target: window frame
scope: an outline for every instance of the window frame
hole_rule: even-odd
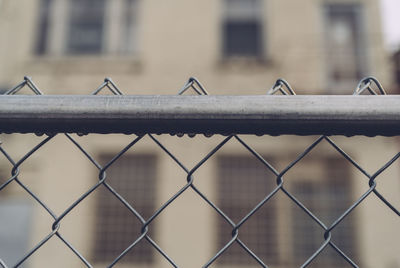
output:
[[[157,188],[158,177],[159,157],[156,153],[150,152],[142,152],[138,153],[131,153],[123,155],[118,159],[107,170],[107,183],[123,198],[146,220],[156,211]],[[100,253],[107,248],[100,247],[102,239],[109,237],[115,228],[113,228],[104,233],[103,227],[113,222],[120,225],[122,221],[130,221],[125,217],[133,218],[133,223],[137,229],[140,220],[128,210],[121,201],[105,188],[103,193],[99,193],[96,197],[97,201],[95,208],[95,225],[93,229],[91,252],[92,261],[97,265],[103,265],[109,262],[108,257],[113,260],[134,241],[140,236],[140,230],[136,229],[131,232],[135,232],[134,237],[122,242],[127,242],[126,247],[123,248],[114,255],[110,253],[110,256]],[[143,239],[119,261],[123,265],[145,267],[155,265],[157,262],[156,249],[145,239]],[[138,160],[138,164],[144,168],[139,172],[140,176],[135,179],[137,172],[132,173],[132,177],[119,177],[116,175],[126,175],[127,171],[131,171],[138,167],[131,163]],[[125,185],[128,181],[135,185],[134,187],[140,187],[140,185],[151,188],[151,192],[144,194],[145,189],[138,189],[133,191],[129,191],[129,187]],[[116,155],[112,153],[107,152],[98,154],[102,162],[108,162]],[[157,234],[158,227],[157,223],[152,223],[152,230],[156,231],[149,234],[154,238]],[[147,256],[136,258],[135,248],[140,252],[147,251]],[[109,206],[105,208],[110,214],[110,208],[113,214],[118,214],[111,218],[107,216],[107,211],[102,211],[103,206]],[[146,197],[137,197],[138,193],[145,195]],[[124,217],[119,213],[125,210]],[[147,162],[147,166],[143,166],[143,161]],[[103,238],[97,236],[100,232]],[[107,196],[101,200],[103,194]],[[147,176],[141,177],[145,172]],[[113,203],[117,206],[113,208]],[[127,237],[126,232],[123,237]],[[132,252],[133,255],[128,255]]]
[[[264,10],[266,3],[262,0],[254,0],[257,4],[259,6],[256,10],[256,14],[253,14],[254,16],[245,15],[244,13],[240,14],[233,15],[229,15],[229,8],[227,3],[232,0],[221,0],[220,25],[220,54],[223,61],[255,61],[262,62],[266,60],[267,56],[267,52],[266,45],[267,41],[266,26],[265,19]],[[254,23],[259,26],[258,32],[259,34],[258,38],[256,37],[258,45],[256,47],[257,52],[254,54],[245,55],[247,54],[228,54],[226,50],[227,44],[225,27],[230,23],[240,24],[240,22],[250,23]]]
[[[356,83],[368,73],[369,66],[368,68],[369,57],[367,51],[367,47],[365,42],[367,33],[364,14],[365,12],[365,7],[362,3],[353,1],[349,2],[335,2],[329,1],[326,3],[322,4],[322,22],[323,30],[325,34],[321,35],[323,39],[322,42],[325,51],[323,59],[324,59],[325,73],[325,78],[327,82],[328,93],[338,94],[339,93],[347,93],[349,88],[353,88],[355,83]],[[328,55],[329,50],[328,45],[330,32],[328,32],[330,20],[329,15],[331,9],[341,9],[354,13],[355,26],[354,24],[356,34],[354,48],[360,53],[356,53],[355,58],[357,71],[360,76],[353,79],[349,79],[336,81],[332,78],[332,67]]]
[[[121,0],[105,1],[101,50],[97,53],[72,53],[68,51],[68,45],[70,10],[71,1],[67,0],[43,0],[39,2],[38,17],[36,21],[37,33],[37,37],[34,41],[33,54],[40,57],[66,57],[70,58],[91,57],[102,57],[115,56],[123,58],[137,56],[139,43],[138,32],[140,0]],[[43,19],[43,12],[46,12],[42,7],[43,1],[49,1],[49,7],[45,19]],[[124,42],[128,42],[133,45],[129,50]],[[128,13],[126,12],[127,6],[130,11],[130,19],[127,20]],[[41,28],[42,23],[46,24],[43,31]],[[131,35],[126,39],[127,32]],[[44,48],[40,49],[40,42]],[[128,20],[131,25],[126,25]],[[44,37],[46,40],[39,40]]]

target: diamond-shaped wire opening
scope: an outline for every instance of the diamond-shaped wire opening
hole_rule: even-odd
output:
[[[205,196],[194,186],[193,182],[194,180],[193,173],[200,167],[221,147],[230,139],[230,137],[226,138],[213,149],[203,158],[190,170],[181,163],[164,145],[157,140],[154,136],[150,135],[154,142],[177,164],[187,173],[187,184],[185,185],[178,191],[172,196],[170,198],[167,202],[163,204],[151,218],[150,221],[152,221],[156,218],[160,216],[164,209],[170,206],[177,202],[178,198],[181,198],[181,195],[186,194],[186,192],[189,187],[193,189],[199,197],[200,197],[206,202],[214,208],[216,208],[214,204],[210,203],[209,199]],[[197,197],[196,195],[193,196]]]
[[[36,195],[32,192],[31,192],[29,188],[26,188],[26,185],[22,183],[21,176],[23,176],[22,170],[26,168],[28,173],[34,172],[34,168],[37,163],[33,163],[32,165],[26,164],[27,162],[32,160],[37,152],[41,150],[53,137],[47,137],[45,138],[40,138],[41,141],[38,143],[34,142],[35,146],[28,146],[23,155],[23,156],[16,160],[10,155],[8,148],[7,151],[2,146],[2,155],[7,156],[7,162],[12,164],[12,168],[10,169],[10,173],[8,181],[11,180],[10,184],[11,183],[18,183],[21,188],[25,190],[28,195],[30,194],[36,197]]]
[[[328,138],[326,140],[344,157],[355,167],[365,175],[369,180],[369,186],[371,186],[371,189],[375,195],[376,196],[390,209],[396,214],[400,217],[400,210],[393,205],[376,189],[376,185],[378,177],[394,164],[393,163],[397,162],[399,157],[400,157],[400,152],[395,154],[393,152],[390,154],[394,154],[394,156],[390,157],[390,159],[383,163],[383,165],[379,167],[376,171],[369,173],[350,157],[339,147],[338,147],[336,143],[332,142],[332,140]]]
[[[393,173],[392,176],[388,175],[389,171],[395,169],[398,159],[400,155],[396,147],[390,146],[385,146],[397,141],[395,138],[381,137],[377,138],[363,137],[354,137],[342,139],[338,143],[339,138],[335,138],[335,143],[331,143],[333,147],[339,147],[336,149],[340,152],[339,144],[345,144],[348,146],[353,143],[357,145],[359,148],[363,148],[361,159],[357,159],[357,163],[353,164],[354,167],[358,166],[362,167],[364,175],[367,179],[372,178],[377,183],[377,187],[374,190],[374,194],[390,209],[396,214],[400,216],[400,206],[396,206],[396,202],[390,202],[396,198],[394,197],[390,198],[393,187],[396,187],[397,181]],[[384,188],[384,185],[393,185],[388,187],[387,194],[382,194],[379,189]],[[389,195],[389,199],[384,197]],[[350,163],[353,160],[349,160]]]
[[[276,176],[258,160],[249,154],[235,155],[223,154],[216,159],[217,163],[217,204],[222,211],[236,223],[238,223],[246,216],[268,195],[276,188]],[[279,258],[277,244],[278,236],[277,223],[278,209],[276,199],[277,198],[273,197],[261,207],[238,229],[240,238],[242,242],[267,264],[275,264],[279,262]],[[235,243],[221,257],[216,263],[233,265],[237,263],[244,264],[249,264],[254,260],[245,250]],[[218,240],[217,247],[221,248],[229,242],[232,237],[231,232],[232,226],[219,216],[217,219],[217,234]],[[248,257],[253,260],[249,261]]]
[[[317,162],[321,160],[321,155],[315,159],[319,160],[313,164],[306,166],[305,172],[298,168],[306,163],[308,158],[313,155],[316,147],[321,146],[321,142],[326,138],[321,137],[302,153],[288,166],[284,170],[279,177],[283,175],[282,179],[287,186],[284,186],[283,191],[288,197],[287,201],[298,203],[296,209],[305,215],[306,215],[316,223],[324,225],[324,220],[314,211],[310,210],[304,202],[305,197],[300,198],[295,194],[301,196],[301,192],[297,193],[294,191],[304,189],[304,193],[311,189],[317,188],[317,190],[311,194],[306,194],[307,197],[311,197],[315,196],[325,188],[329,190],[323,197],[332,196],[336,195],[328,195],[329,191],[334,191],[332,190],[339,186],[334,183],[339,177],[343,183],[343,174],[324,174],[326,169],[321,162]],[[329,159],[327,167],[331,167],[336,163],[335,159]],[[298,226],[292,226],[291,230],[296,230],[297,227],[301,229],[301,223],[305,221],[300,221]],[[320,226],[321,237],[323,237],[325,227]],[[337,193],[342,193],[343,191],[347,191],[350,187],[345,187]],[[337,179],[331,179],[323,183],[326,177],[332,177]],[[344,204],[342,208],[343,209],[342,214],[347,208],[347,204]],[[316,247],[314,254],[323,248]],[[322,200],[320,201],[317,200],[316,204],[322,204]],[[330,226],[331,222],[330,221],[327,225],[325,220],[325,225]],[[291,171],[293,174],[293,178],[290,178]],[[308,227],[310,222],[304,225],[304,226]],[[297,187],[293,187],[294,183],[296,183]],[[293,224],[297,222],[292,219]],[[303,251],[301,255],[306,255]],[[337,168],[332,170],[341,170]],[[349,206],[352,204],[349,200]],[[296,213],[296,210],[292,213],[292,214]],[[302,231],[298,234],[302,235]],[[303,249],[308,247],[300,247]],[[300,219],[298,215],[296,218]],[[296,253],[295,256],[300,254]],[[320,170],[318,173],[318,167]],[[330,202],[324,202],[328,204]],[[321,211],[327,211],[327,209]],[[308,185],[311,187],[306,187]],[[343,198],[339,200],[344,200]]]
[[[98,189],[93,197],[97,202],[95,213],[95,218],[94,235],[92,259],[93,263],[105,263],[109,264],[130,246],[134,242],[140,237],[143,224],[125,205],[103,186]],[[123,263],[146,264],[148,265],[153,263],[155,259],[156,251],[148,242],[144,237],[141,241],[129,251],[119,262]],[[120,188],[123,186],[116,186],[115,189],[144,219],[147,219],[149,214],[155,209],[152,203],[146,204],[135,203],[130,200],[133,195],[138,193],[142,196],[150,191],[141,191],[140,186],[135,187],[134,183],[138,181],[132,178],[132,185],[127,188]],[[157,240],[153,231],[155,224],[149,226],[148,235]],[[132,190],[128,195],[124,190]]]
[[[160,174],[159,175],[161,182],[160,188],[163,189],[162,197],[158,199],[157,207],[161,207],[175,194],[188,184],[187,180],[187,176],[190,168],[200,161],[205,152],[193,151],[194,147],[188,144],[195,140],[188,137],[184,137],[180,138],[167,135],[156,136],[152,135],[148,135],[144,140],[151,143],[151,148],[158,152],[161,151],[160,158],[165,160],[164,164],[169,166],[168,167],[164,166],[163,170],[167,169],[168,172]],[[168,207],[173,207],[179,203],[185,203],[178,198],[178,199],[169,205]],[[174,146],[170,145],[177,144],[183,144],[183,146],[178,149]],[[209,144],[213,141],[203,138]],[[158,217],[162,218],[164,213],[161,213]],[[187,194],[185,190],[183,196]]]
[[[175,207],[179,206],[179,204],[183,204],[185,207],[189,204],[200,204],[199,209],[203,210],[204,208],[207,209],[208,198],[201,193],[193,183],[194,181],[194,177],[198,175],[196,172],[198,168],[202,166],[207,160],[210,157],[228,140],[226,138],[217,145],[207,149],[208,153],[197,161],[196,160],[194,166],[191,170],[182,163],[178,157],[160,142],[158,138],[156,138],[152,135],[150,135],[154,142],[164,151],[165,155],[171,159],[180,169],[184,171],[185,175],[183,178],[186,178],[187,182],[173,195],[160,207],[156,214],[152,216],[153,219],[163,217],[163,213],[164,209],[168,208],[169,213],[173,213]],[[191,221],[197,216],[199,216],[199,212],[194,215],[187,220]],[[186,226],[198,225],[198,221],[191,224]],[[193,233],[191,227],[188,234],[189,236]],[[189,211],[196,211],[192,206]],[[190,201],[185,203],[185,198]],[[182,210],[178,210],[178,214],[180,214]],[[188,235],[183,236],[180,234],[183,239]],[[182,229],[177,231],[181,234]],[[188,244],[192,244],[189,239]],[[195,191],[188,190],[190,188]],[[187,208],[183,209],[187,211]],[[201,217],[199,221],[202,221]],[[190,177],[189,174],[192,174]]]
[[[165,178],[162,174],[163,189],[170,189],[168,194],[163,193],[163,200],[159,207],[157,213],[152,216],[152,220],[161,221],[168,226],[169,233],[176,238],[169,238],[169,241],[161,241],[160,246],[168,252],[171,252],[172,256],[179,256],[179,252],[175,252],[177,248],[171,244],[170,239],[172,239],[177,243],[183,243],[188,251],[192,251],[205,250],[202,248],[198,248],[198,244],[191,242],[199,237],[199,230],[201,233],[201,227],[197,227],[197,232],[193,233],[191,226],[198,225],[205,226],[205,231],[204,235],[208,235],[209,230],[207,222],[201,223],[205,220],[201,215],[212,208],[201,198],[201,194],[188,189],[192,183],[187,183],[188,178],[189,168],[194,166],[202,161],[202,157],[218,144],[208,139],[203,138],[209,145],[205,146],[204,152],[196,152],[194,159],[185,159],[185,155],[192,155],[193,151],[188,148],[183,148],[187,151],[182,156],[180,151],[175,148],[170,149],[171,141],[173,145],[176,141],[194,141],[186,137],[177,139],[177,138],[164,135],[160,137],[152,135],[148,135],[145,139],[151,138],[156,146],[155,149],[163,151],[162,158],[167,158],[170,166],[173,166],[176,171],[174,173],[169,166],[167,174],[175,174],[170,178]],[[192,257],[190,265],[197,265],[197,261],[193,259],[195,256]],[[202,174],[197,171],[194,177]],[[183,210],[185,216],[183,219],[182,217]],[[189,214],[195,211],[197,212],[192,215]],[[179,220],[179,224],[173,223]],[[182,225],[182,221],[188,222]],[[202,265],[201,260],[198,265]],[[165,182],[168,179],[170,183]],[[164,209],[169,210],[166,213]],[[168,144],[167,148],[164,144]],[[193,250],[189,249],[193,246]],[[181,261],[178,259],[178,263]]]
[[[229,228],[223,231],[231,230],[232,232],[234,224],[229,217],[223,213],[225,212],[219,208],[219,204],[213,201],[214,198],[206,192],[202,193],[201,188],[197,186],[197,181],[194,184],[197,191],[205,197],[203,198],[207,198],[209,203],[214,209],[217,220],[225,221],[225,222]],[[217,259],[223,256],[227,252],[226,249],[232,247],[233,243],[238,243],[242,246],[242,250],[246,251],[248,255],[259,263],[260,265],[265,266],[260,258],[251,251],[251,248],[248,248],[246,244],[238,238],[237,242],[234,240],[229,241],[225,241],[224,246],[206,265],[209,265]],[[240,140],[239,138],[235,137],[229,137],[224,140],[229,142],[223,145],[221,149],[215,150],[216,156],[212,156],[214,159],[210,159],[206,161],[196,170],[196,174],[202,171],[200,170],[210,162],[215,162],[215,157],[219,157],[220,151],[224,151],[226,147],[232,144],[230,141],[235,139]],[[246,215],[240,215],[239,218],[243,218],[242,221],[245,222],[243,217]],[[207,180],[206,177],[195,181]],[[247,214],[254,208],[248,208]],[[272,180],[271,183],[273,185],[275,184],[275,180]],[[219,191],[213,194],[215,195],[219,195]],[[249,215],[250,218],[255,216],[253,215]],[[254,158],[253,161],[259,161]],[[217,248],[219,249],[214,251],[216,252],[221,249]],[[214,180],[218,181],[218,177]],[[239,146],[243,146],[240,143]],[[231,234],[229,232],[228,236]],[[267,195],[268,193],[264,193]],[[230,155],[229,154],[224,155]]]
[[[61,214],[65,209],[98,182],[96,174],[97,168],[88,160],[86,156],[63,135],[57,135],[38,150],[21,165],[20,181],[30,188],[34,190],[36,196],[49,206],[57,215]],[[48,156],[52,156],[52,161],[48,161]],[[63,180],[59,177],[62,173]],[[52,191],[45,191],[50,188]],[[87,176],[91,174],[94,176]]]
[[[70,135],[62,136],[59,135],[42,149],[42,148],[33,155],[38,158],[40,163],[44,162],[39,160],[47,159],[46,155],[53,155],[55,159],[59,159],[55,163],[59,163],[62,166],[54,166],[54,163],[46,169],[48,175],[47,177],[52,179],[41,183],[36,182],[36,184],[48,187],[52,189],[61,189],[58,191],[50,191],[43,196],[41,192],[35,195],[43,202],[57,211],[57,221],[44,221],[43,217],[37,217],[38,225],[41,226],[42,232],[49,232],[53,226],[62,225],[59,232],[55,234],[64,243],[66,250],[70,250],[75,254],[75,258],[81,258],[82,265],[91,266],[84,258],[88,256],[82,256],[80,252],[86,251],[79,239],[75,234],[80,232],[87,233],[94,229],[88,224],[92,221],[89,211],[91,211],[90,205],[87,201],[81,202],[84,195],[89,189],[98,182],[97,173],[97,169],[84,154],[84,149],[80,150],[70,142],[66,139],[70,137],[72,142],[73,140]],[[92,176],[87,176],[87,173],[80,174],[79,171],[83,168],[78,168],[78,164],[83,164],[92,168]],[[57,181],[60,169],[64,175],[70,173],[68,181]],[[75,156],[71,158],[71,154],[66,154],[67,159],[62,159],[63,155],[66,151],[70,152],[75,150]],[[53,146],[57,146],[53,150],[43,151]],[[55,172],[52,177],[49,170],[53,169]],[[90,168],[85,170],[90,173]],[[52,183],[57,184],[52,186]]]
[[[300,201],[307,209],[328,226],[336,220],[352,203],[352,182],[349,178],[350,170],[346,167],[341,159],[334,159],[326,160],[329,164],[322,162],[325,160],[318,159],[306,164],[307,161],[300,162],[292,179],[289,173],[285,178],[288,191]],[[319,225],[308,215],[303,210],[293,203],[289,202],[290,224],[289,229],[292,233],[290,237],[292,241],[294,263],[298,266],[311,256],[320,246],[324,241],[324,229]],[[354,212],[349,215],[337,226],[332,231],[332,241],[354,261],[358,259],[356,254],[358,253],[356,231],[357,218]],[[313,261],[321,265],[338,265],[342,263],[342,257],[333,250],[329,250],[330,254],[321,254]],[[317,165],[322,167],[323,172],[315,170]],[[331,248],[328,245],[323,252]],[[305,171],[298,170],[304,166]]]

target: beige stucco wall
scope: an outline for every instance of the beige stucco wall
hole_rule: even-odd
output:
[[[106,77],[111,77],[126,94],[176,94],[189,76],[196,76],[206,87],[211,94],[265,94],[279,76],[287,79],[299,94],[325,94],[329,88],[334,88],[326,82],[324,37],[322,5],[326,2],[339,2],[316,0],[309,1],[269,0],[263,2],[266,61],[262,64],[246,61],[224,62],[220,54],[221,38],[221,1],[176,0],[164,1],[147,0],[140,3],[138,54],[129,56],[69,57],[58,55],[37,56],[32,53],[38,9],[37,0],[5,0],[0,2],[0,84],[10,86],[22,80],[23,75],[30,75],[41,89],[47,94],[86,94],[92,92]],[[25,169],[22,174],[32,189],[58,215],[69,205],[97,182],[98,172],[65,136],[60,135],[47,144],[24,165]],[[182,267],[199,267],[218,250],[215,246],[216,232],[214,227],[216,213],[189,188],[182,196],[163,212],[155,222],[157,242]],[[357,228],[361,258],[365,260],[365,267],[400,267],[400,258],[397,253],[400,236],[398,230],[398,218],[372,194],[355,211],[359,224]],[[363,3],[367,41],[366,43],[369,74],[379,78],[388,87],[391,76],[382,42],[378,5],[378,0],[353,0],[354,3]],[[69,241],[85,256],[89,256],[93,245],[94,207],[97,199],[90,196],[62,220],[60,232]],[[398,142],[394,139],[377,138],[372,141],[368,138],[356,139],[336,138],[346,151],[372,173],[398,152]],[[158,206],[166,201],[186,183],[185,174],[147,137],[135,147],[133,152],[152,152],[159,155],[158,182]],[[189,139],[161,135],[160,140],[191,168],[217,144],[223,137]],[[244,137],[263,154],[277,155],[285,159],[292,159],[308,146],[314,138],[291,139],[287,137]],[[30,260],[32,267],[80,267],[81,263],[55,236],[39,250]],[[105,152],[116,152],[130,141],[132,137],[122,135],[101,137],[76,137],[95,157]],[[394,204],[400,204],[399,165],[395,163],[378,182],[378,188]],[[213,201],[216,197],[215,176],[216,163],[211,160],[196,172],[196,183]],[[52,219],[37,205],[32,229],[31,246],[35,245],[51,231]],[[22,144],[19,137],[4,137],[5,144],[19,155],[26,151],[33,142],[29,136]],[[353,168],[354,200],[367,190],[367,178]],[[230,154],[243,154],[243,148],[238,144],[232,143],[223,150]],[[159,256],[154,267],[169,267],[163,257]],[[12,193],[24,195],[14,184]],[[332,154],[332,149],[328,149],[322,156]],[[351,95],[356,83],[346,92]],[[281,221],[285,225],[285,217]]]

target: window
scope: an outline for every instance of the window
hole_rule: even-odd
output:
[[[358,5],[334,4],[325,5],[326,29],[327,63],[328,63],[328,78],[331,83],[344,82],[354,83],[354,81],[359,80],[365,73],[364,69],[365,67],[364,61],[365,53],[362,41],[363,41],[363,33],[360,20],[361,21],[360,6]]]
[[[224,16],[222,29],[223,33],[223,57],[246,57],[261,58],[263,53],[263,44],[261,2],[260,0],[224,0]]]
[[[275,188],[275,180],[270,171],[256,159],[242,156],[225,156],[218,159],[218,195],[219,199],[218,206],[227,216],[237,223],[244,217],[266,196]],[[277,236],[275,200],[270,200],[240,228],[239,237],[249,248],[267,264],[276,263],[277,255]],[[253,261],[246,251],[240,247],[236,242],[217,260],[221,263],[229,265],[238,264],[247,265]],[[218,249],[222,248],[231,238],[231,226],[221,218],[218,221]]]
[[[277,265],[281,267],[298,267],[306,261],[323,243],[324,230],[317,224],[291,200],[283,194],[278,193],[270,200],[239,229],[239,238],[267,265]],[[291,171],[285,175],[285,188],[292,194],[323,222],[328,226],[334,222],[352,203],[351,197],[352,191],[350,176],[345,160],[328,157],[322,157],[302,160]],[[264,198],[276,187],[276,177],[263,165],[256,158],[241,156],[223,156],[218,159],[218,207],[237,224],[245,216]],[[353,217],[348,217],[332,230],[332,240],[342,251],[353,259],[357,261],[355,222]],[[228,267],[247,267],[252,264],[258,264],[235,242],[217,261]],[[346,261],[335,251],[328,246],[312,263],[317,267],[346,267]],[[217,250],[221,249],[231,238],[231,226],[218,216],[217,227]]]
[[[94,261],[98,263],[109,263],[118,256],[131,244],[140,236],[142,225],[140,221],[112,194],[104,187],[100,187],[98,195],[96,230],[93,257]],[[155,211],[156,163],[156,157],[152,155],[126,155],[116,161],[107,171],[107,181],[144,219],[148,219]],[[120,262],[148,264],[154,260],[153,249],[146,239],[141,240]],[[108,162],[113,156],[104,156],[103,159]]]
[[[105,0],[70,0],[71,3],[69,11],[69,30],[67,39],[67,52],[73,54],[84,53],[100,53],[102,49],[103,40],[104,24]]]
[[[40,5],[38,21],[38,28],[35,52],[39,55],[51,54],[52,55],[81,55],[116,54],[126,54],[135,52],[137,43],[137,0],[115,0],[111,1],[101,0],[41,0]]]

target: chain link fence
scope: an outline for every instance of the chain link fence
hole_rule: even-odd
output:
[[[53,220],[52,225],[47,234],[14,263],[7,263],[0,259],[0,267],[21,267],[51,239],[57,239],[65,245],[65,250],[70,251],[81,261],[82,266],[91,267],[95,265],[65,237],[61,233],[63,220],[74,211],[79,204],[92,195],[102,186],[118,201],[120,206],[125,207],[140,223],[140,235],[130,241],[130,245],[116,255],[112,262],[108,263],[106,267],[112,267],[120,263],[131,251],[140,246],[141,242],[146,241],[173,267],[181,267],[179,263],[161,246],[157,242],[150,233],[152,225],[165,211],[170,206],[184,193],[190,189],[194,191],[209,207],[213,209],[229,228],[231,235],[229,241],[222,243],[209,259],[204,261],[203,268],[212,266],[235,245],[240,247],[242,251],[262,267],[274,267],[270,260],[260,256],[255,248],[248,245],[241,235],[241,229],[278,195],[282,194],[307,217],[313,222],[319,226],[319,233],[323,240],[313,252],[302,261],[301,267],[307,267],[317,262],[323,252],[330,248],[334,250],[336,257],[343,260],[352,267],[360,267],[358,263],[343,249],[334,241],[335,231],[350,214],[368,198],[374,195],[393,213],[400,217],[400,212],[377,188],[378,179],[381,174],[396,162],[399,157],[400,153],[396,154],[373,173],[369,172],[343,149],[330,137],[324,134],[332,132],[332,129],[327,132],[321,131],[322,135],[313,142],[298,156],[282,169],[278,169],[274,163],[268,159],[247,143],[245,137],[231,131],[226,132],[224,138],[205,156],[192,167],[186,166],[183,161],[161,142],[158,135],[165,134],[194,137],[200,133],[210,138],[224,131],[210,131],[213,127],[207,127],[207,122],[201,125],[201,129],[191,133],[183,127],[179,132],[180,125],[174,126],[174,131],[159,130],[159,133],[150,127],[148,131],[132,133],[132,141],[103,165],[81,145],[77,137],[68,133],[62,133],[72,146],[76,147],[98,172],[98,182],[67,207],[62,213],[55,213],[46,202],[39,197],[26,183],[19,179],[25,162],[39,151],[45,144],[50,143],[59,134],[52,130],[35,131],[37,135],[42,136],[42,140],[32,148],[26,151],[22,157],[18,159],[6,150],[6,144],[1,144],[0,151],[11,166],[10,177],[0,180],[0,196],[10,184],[16,184],[27,194],[34,199]],[[291,170],[315,148],[324,142],[341,155],[342,160],[361,173],[365,178],[364,182],[368,189],[358,197],[351,205],[340,211],[340,215],[329,221],[323,220],[300,198],[285,185],[285,175]],[[145,216],[136,209],[134,204],[130,202],[117,190],[109,184],[107,172],[111,167],[144,137],[150,139],[157,147],[161,153],[167,155],[186,176],[186,183],[163,204],[159,207],[153,210],[151,216]],[[238,219],[232,219],[222,206],[211,200],[195,183],[194,176],[200,168],[210,160],[222,148],[235,140],[262,165],[266,172],[273,174],[268,180],[271,190],[262,193],[263,197],[253,206],[245,212],[245,216]],[[378,81],[371,76],[362,80],[355,89],[354,95],[368,94],[377,95],[386,95],[385,91]],[[180,91],[179,96],[190,92],[199,95],[208,95],[207,89],[195,78],[190,78]],[[42,92],[28,76],[25,80],[4,94],[11,95],[21,93],[28,88],[34,95],[42,95]],[[267,95],[280,94],[287,98],[296,93],[285,80],[279,79],[267,93]],[[91,95],[98,95],[106,92],[115,95],[124,95],[112,80],[107,78]],[[20,129],[14,132],[27,132],[29,121],[24,125],[19,123]],[[10,132],[7,126],[3,125],[2,132]],[[276,130],[271,130],[272,134],[283,134]],[[365,136],[376,135],[365,131]],[[11,116],[10,122],[19,118]],[[77,133],[81,135],[86,135],[91,133]],[[55,122],[62,126],[64,122]],[[391,136],[393,128],[388,131]],[[268,134],[255,132],[252,134]],[[68,132],[80,132],[69,130]]]

